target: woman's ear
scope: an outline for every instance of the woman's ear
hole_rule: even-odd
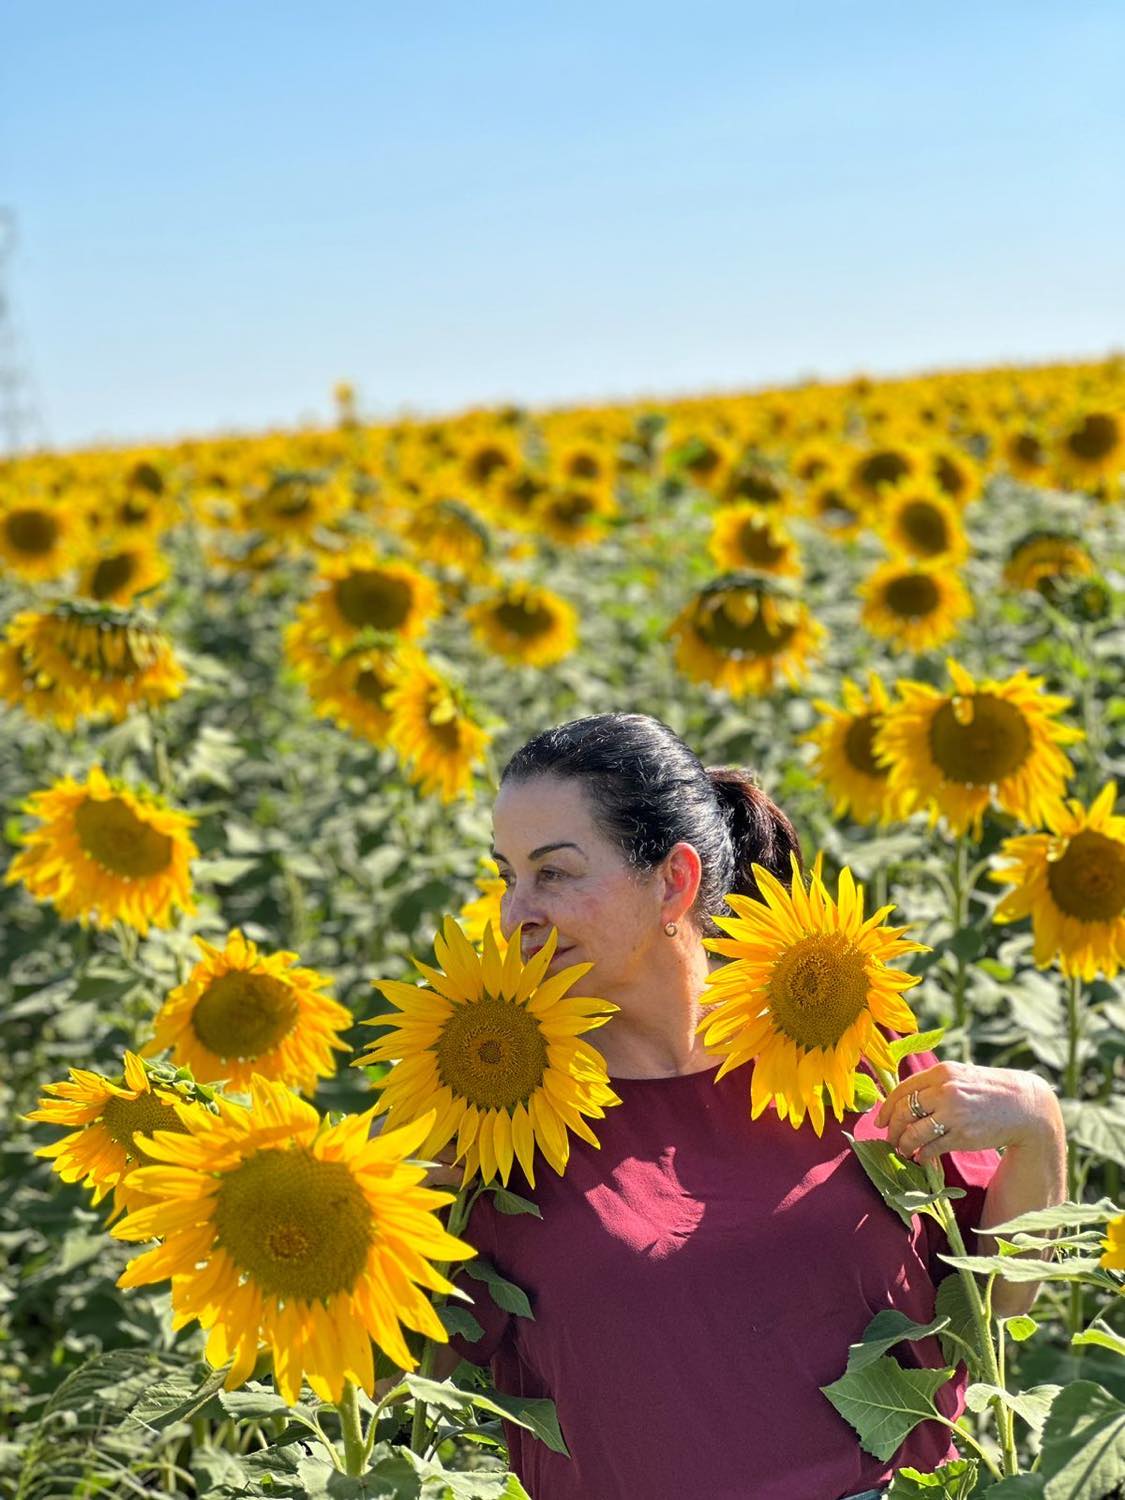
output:
[[[702,871],[701,861],[695,846],[682,841],[673,846],[664,862],[662,871],[663,887],[662,917],[666,920],[680,921],[694,905],[701,884]]]

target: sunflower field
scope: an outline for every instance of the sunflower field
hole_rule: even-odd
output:
[[[438,420],[366,424],[347,385],[331,428],[12,458],[0,465],[0,749],[6,866],[0,897],[4,1181],[0,1204],[0,1487],[15,1497],[518,1497],[527,1493],[506,1463],[506,1423],[566,1452],[553,1404],[504,1395],[470,1362],[438,1380],[435,1350],[480,1328],[452,1278],[467,1267],[478,1295],[527,1316],[527,1299],[463,1238],[472,1193],[490,1190],[504,1214],[534,1213],[534,1171],[566,1171],[568,1131],[589,1136],[615,1098],[590,1040],[606,1010],[506,947],[495,927],[501,883],[488,859],[491,799],[506,758],[540,727],[620,709],[663,719],[710,765],[746,766],[797,825],[818,892],[837,879],[842,921],[857,883],[910,934],[881,948],[888,1007],[906,983],[919,1037],[871,1044],[894,1066],[919,1042],[950,1059],[1033,1070],[1057,1091],[1068,1131],[1068,1202],[1000,1227],[997,1256],[955,1255],[931,1325],[873,1323],[826,1393],[867,1451],[888,1460],[915,1425],[941,1418],[894,1346],[938,1332],[949,1369],[965,1360],[972,1383],[954,1436],[963,1458],[930,1475],[899,1471],[890,1495],[1097,1500],[1125,1493],[1125,996],[1125,816],[1114,779],[1125,773],[1125,359],[1088,364],[989,369],[600,408],[476,410]],[[466,999],[503,1010],[570,1080],[557,1108],[529,1074],[513,1098],[460,1076]],[[951,1219],[940,1176],[886,1150],[863,1162],[892,1209]],[[775,1106],[803,1130],[822,1127],[825,1103],[867,1109],[876,1084],[839,1070],[829,1037],[815,1087]],[[1002,1279],[1042,1283],[1030,1315],[993,1319],[990,1296]],[[430,1186],[425,1163],[452,1146],[466,1175],[461,1191]]]

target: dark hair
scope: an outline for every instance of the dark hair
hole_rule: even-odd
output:
[[[791,875],[790,853],[801,863],[800,842],[792,823],[746,771],[734,767],[705,768],[692,750],[662,721],[641,713],[609,713],[578,719],[536,734],[509,759],[500,780],[522,782],[544,775],[580,781],[606,834],[619,845],[627,861],[638,871],[650,871],[663,860],[678,841],[689,842],[698,852],[702,865],[701,885],[693,911],[706,934],[718,933],[710,917],[725,914],[725,894],[732,892],[762,900],[750,866],[760,864],[788,885]]]

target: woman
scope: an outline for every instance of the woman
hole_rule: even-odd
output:
[[[848,1349],[880,1308],[896,1307],[920,1323],[931,1319],[945,1238],[928,1217],[908,1233],[868,1180],[842,1131],[890,1139],[902,1155],[942,1156],[948,1180],[967,1190],[955,1208],[971,1251],[972,1229],[1063,1199],[1066,1147],[1059,1109],[1048,1083],[1029,1072],[944,1063],[924,1052],[908,1060],[912,1075],[869,1115],[795,1130],[772,1109],[749,1119],[749,1063],[714,1083],[715,1058],[697,1036],[711,961],[702,943],[728,891],[758,896],[750,866],[757,861],[787,883],[798,837],[786,816],[742,772],[707,770],[668,727],[642,714],[611,714],[578,720],[533,737],[505,767],[495,808],[495,858],[505,884],[501,921],[506,936],[519,926],[526,959],[558,928],[551,973],[581,961],[594,965],[579,987],[620,1007],[595,1038],[621,1103],[596,1124],[600,1150],[573,1136],[567,1172],[538,1174],[534,1191],[518,1175],[511,1186],[537,1202],[542,1217],[497,1215],[490,1194],[479,1198],[466,1237],[531,1299],[534,1321],[505,1314],[466,1276],[484,1336],[442,1352],[446,1374],[459,1357],[490,1365],[499,1390],[554,1399],[571,1458],[556,1454],[518,1428],[507,1429],[513,1466],[534,1500],[823,1500],[879,1494],[898,1466],[932,1469],[955,1455],[947,1426],[927,1421],[910,1434],[889,1465],[870,1456],[819,1389],[843,1374]],[[1027,1310],[1038,1288],[1000,1283],[993,1294],[998,1315]],[[894,1350],[906,1365],[941,1367],[941,1349],[934,1337]],[[966,1379],[939,1392],[942,1411],[957,1416]]]

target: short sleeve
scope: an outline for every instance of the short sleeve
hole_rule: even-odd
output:
[[[499,1349],[509,1333],[514,1316],[498,1306],[490,1295],[487,1285],[462,1271],[452,1277],[454,1285],[473,1299],[471,1306],[455,1298],[453,1304],[469,1311],[483,1329],[483,1335],[474,1342],[457,1333],[450,1337],[450,1346],[461,1358],[478,1365],[487,1365]],[[477,1199],[462,1237],[477,1250],[479,1255],[491,1261],[495,1259],[495,1211],[492,1207],[490,1195],[484,1194]]]

